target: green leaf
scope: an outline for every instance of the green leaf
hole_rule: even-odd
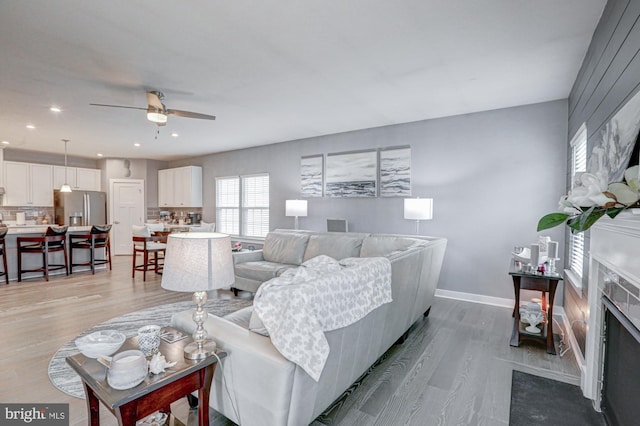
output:
[[[619,208],[613,208],[607,209],[607,210],[606,214],[612,219],[614,219],[618,214],[626,209],[626,207],[623,207]]]
[[[591,208],[567,222],[568,226],[574,231],[579,232],[583,232],[587,230],[598,220],[605,214],[606,210],[599,208],[596,211],[595,207],[591,207]]]
[[[559,225],[564,223],[569,217],[569,214],[563,213],[552,213],[544,216],[539,220],[537,228],[537,232],[547,229],[552,228]]]

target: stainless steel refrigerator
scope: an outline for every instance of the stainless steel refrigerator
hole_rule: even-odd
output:
[[[69,193],[62,193],[58,190],[54,190],[54,207],[55,223],[60,225],[77,226],[85,226],[106,224],[106,193],[104,192],[75,190]]]

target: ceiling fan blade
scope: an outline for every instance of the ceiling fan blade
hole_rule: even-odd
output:
[[[92,103],[89,105],[94,106],[108,107],[119,108],[133,109],[142,110],[147,110],[147,108],[136,107],[126,106],[117,105],[101,104],[96,104]]]
[[[150,91],[146,93],[148,105],[159,110],[164,110],[165,108],[163,104],[162,103],[163,94],[160,92],[154,91]]]
[[[166,112],[167,114],[181,117],[190,118],[204,119],[211,120],[215,120],[216,116],[198,113],[188,111],[169,109],[167,109]]]

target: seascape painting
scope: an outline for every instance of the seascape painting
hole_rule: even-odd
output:
[[[327,154],[325,193],[326,197],[376,197],[377,193],[377,150],[334,154]]]
[[[608,182],[618,182],[624,180],[624,172],[628,166],[629,162],[640,132],[640,93],[637,93],[615,114],[602,130],[600,139],[593,148],[588,161],[587,172],[592,173],[599,173],[606,177]]]
[[[384,149],[380,151],[380,196],[386,197],[411,196],[411,147],[394,148]]]
[[[301,157],[301,196],[306,197],[322,197],[323,193],[323,155],[314,155],[316,156]]]

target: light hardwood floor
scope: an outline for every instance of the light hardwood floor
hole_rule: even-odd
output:
[[[548,355],[542,346],[524,344],[519,348],[510,348],[511,314],[510,309],[437,298],[428,319],[415,323],[405,344],[392,347],[357,387],[313,424],[362,425],[508,425],[511,371],[515,369],[571,383],[578,384],[578,369],[570,353],[563,357]],[[0,286],[0,322],[2,329],[0,352],[0,401],[22,403],[70,403],[70,425],[86,425],[87,419],[84,400],[71,397],[56,389],[48,379],[47,368],[51,358],[58,348],[92,326],[122,314],[162,304],[190,300],[190,295],[163,290],[160,286],[160,278],[152,273],[145,283],[140,275],[133,281],[130,276],[130,256],[115,256],[113,271],[85,272],[51,278],[50,283],[37,279]],[[171,406],[179,419],[185,423],[194,424],[195,417],[183,400]],[[116,425],[114,417],[103,408],[101,412],[101,425]],[[212,425],[232,424],[214,415]],[[219,297],[232,298],[231,292],[220,291]]]

